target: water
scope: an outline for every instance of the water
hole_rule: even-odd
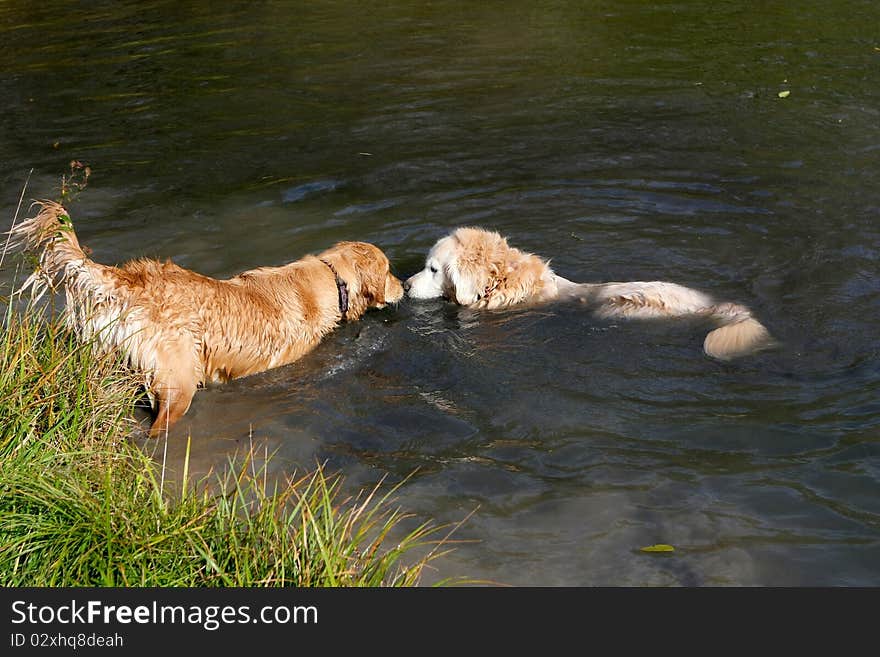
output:
[[[516,246],[551,258],[557,273],[576,281],[659,279],[690,285],[751,306],[782,344],[777,350],[726,364],[707,359],[699,348],[707,327],[697,322],[641,323],[603,322],[569,306],[477,314],[440,302],[405,302],[343,327],[299,363],[201,392],[169,441],[167,462],[178,468],[191,433],[194,471],[204,474],[250,443],[277,454],[272,473],[282,476],[323,462],[345,474],[348,489],[404,479],[397,502],[419,520],[466,521],[454,536],[464,541],[424,581],[455,575],[521,585],[880,585],[880,364],[878,360],[880,209],[880,8],[873,2],[738,3],[734,2],[439,3],[243,3],[201,8],[168,2],[95,2],[74,6],[10,1],[0,7],[0,216],[11,217],[30,168],[29,197],[53,196],[71,158],[87,161],[95,173],[72,211],[80,239],[102,263],[154,255],[220,278],[247,268],[288,262],[344,238],[372,241],[384,249],[402,278],[419,269],[429,245],[458,224],[499,229]],[[658,542],[676,546],[673,555],[645,554],[639,548]]]

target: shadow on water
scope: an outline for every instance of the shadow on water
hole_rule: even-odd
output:
[[[198,392],[190,412],[168,438],[167,465],[179,473],[190,435],[193,475],[224,467],[230,455],[253,445],[276,456],[271,466],[279,478],[322,462],[343,473],[351,490],[412,476],[397,495],[403,509],[453,524],[477,509],[456,535],[468,541],[439,563],[438,578],[455,574],[515,584],[636,585],[877,585],[880,581],[880,442],[880,371],[876,333],[880,312],[878,209],[880,205],[880,76],[876,4],[859,2],[744,7],[741,3],[562,3],[552,8],[529,4],[385,3],[363,12],[333,1],[300,7],[261,3],[205,8],[156,0],[133,7],[96,1],[59,13],[34,3],[6,2],[0,8],[0,91],[7,103],[0,119],[0,205],[11,218],[27,171],[34,167],[28,197],[52,196],[71,158],[89,161],[94,173],[87,190],[71,209],[80,239],[102,263],[153,255],[219,278],[253,267],[285,263],[344,238],[371,241],[384,248],[401,278],[418,270],[429,245],[458,224],[498,228],[516,246],[551,258],[557,273],[576,281],[667,279],[750,305],[782,343],[776,350],[729,363],[715,362],[700,352],[707,326],[699,322],[608,322],[566,305],[501,313],[467,311],[443,302],[403,302],[340,328],[298,363]],[[653,543],[673,544],[671,556],[640,552]]]

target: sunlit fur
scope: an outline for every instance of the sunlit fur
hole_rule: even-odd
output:
[[[403,297],[401,282],[390,273],[388,259],[376,246],[361,242],[340,242],[317,256],[309,255],[284,266],[253,269],[226,280],[217,280],[167,262],[145,259],[132,261],[118,267],[99,264],[89,259],[80,246],[65,208],[55,202],[41,201],[38,214],[13,229],[11,242],[38,254],[39,266],[23,285],[38,295],[61,284],[66,294],[66,320],[83,340],[94,339],[101,350],[120,348],[133,367],[140,371],[157,414],[149,433],[154,437],[180,419],[187,411],[197,387],[206,382],[222,382],[293,362],[312,349],[343,320],[357,320],[370,307],[380,308]],[[349,289],[349,307],[343,318],[335,275],[325,262],[330,263]]]
[[[556,275],[546,260],[513,247],[498,233],[478,228],[464,227],[441,239],[430,249],[424,269],[408,279],[405,284],[408,295],[416,299],[446,297],[461,305],[479,308],[496,309],[527,303],[539,303],[562,299],[578,300],[593,307],[598,315],[605,318],[655,318],[689,316],[706,316],[720,325],[704,339],[704,350],[710,356],[724,360],[754,352],[773,343],[770,334],[745,306],[732,303],[718,303],[705,293],[673,283],[657,281],[615,282],[592,284],[578,284]]]

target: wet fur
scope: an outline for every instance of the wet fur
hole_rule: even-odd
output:
[[[403,293],[400,281],[390,274],[388,258],[375,246],[361,242],[340,242],[317,256],[309,255],[284,266],[253,269],[226,280],[213,279],[171,263],[147,259],[134,260],[116,268],[90,261],[79,244],[67,211],[56,202],[40,201],[38,214],[11,230],[11,242],[39,255],[39,266],[22,286],[38,295],[61,284],[66,294],[66,321],[83,340],[94,340],[101,350],[121,349],[133,367],[144,374],[144,383],[157,414],[149,432],[154,437],[175,423],[187,412],[197,387],[207,382],[222,382],[293,362],[312,349],[343,320],[358,320],[367,309],[398,301]],[[322,260],[330,263],[349,289],[349,307],[343,318],[335,275]]]
[[[597,315],[606,318],[665,318],[687,316],[705,316],[720,325],[704,339],[704,350],[710,356],[724,360],[754,352],[774,342],[767,330],[745,306],[733,303],[719,303],[703,292],[673,283],[659,281],[613,282],[593,284],[572,282],[555,274],[546,260],[513,247],[499,233],[478,228],[464,227],[437,241],[428,255],[425,269],[411,277],[404,283],[410,297],[419,298],[446,296],[461,305],[478,308],[497,309],[525,303],[539,303],[564,299],[577,300],[594,307]]]

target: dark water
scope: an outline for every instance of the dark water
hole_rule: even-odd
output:
[[[295,259],[344,238],[373,241],[387,252],[401,277],[416,271],[431,243],[457,225],[474,224],[499,229],[517,246],[552,258],[557,273],[577,281],[660,279],[691,285],[751,306],[783,344],[773,351],[725,365],[706,358],[699,349],[707,327],[698,323],[610,323],[565,306],[505,313],[473,313],[439,302],[401,304],[342,328],[300,363],[201,392],[168,443],[168,462],[177,468],[191,433],[194,471],[205,472],[251,442],[277,453],[275,473],[301,471],[319,460],[344,473],[351,490],[415,473],[399,491],[398,503],[421,518],[453,523],[476,511],[455,536],[467,540],[426,579],[456,575],[527,585],[880,585],[880,274],[880,7],[874,2],[716,2],[264,3],[95,2],[67,4],[14,1],[0,4],[0,209],[7,227],[29,169],[28,197],[53,196],[71,158],[89,162],[95,174],[72,210],[79,237],[102,263],[156,255],[216,277]],[[673,555],[646,555],[639,547],[672,543]]]

